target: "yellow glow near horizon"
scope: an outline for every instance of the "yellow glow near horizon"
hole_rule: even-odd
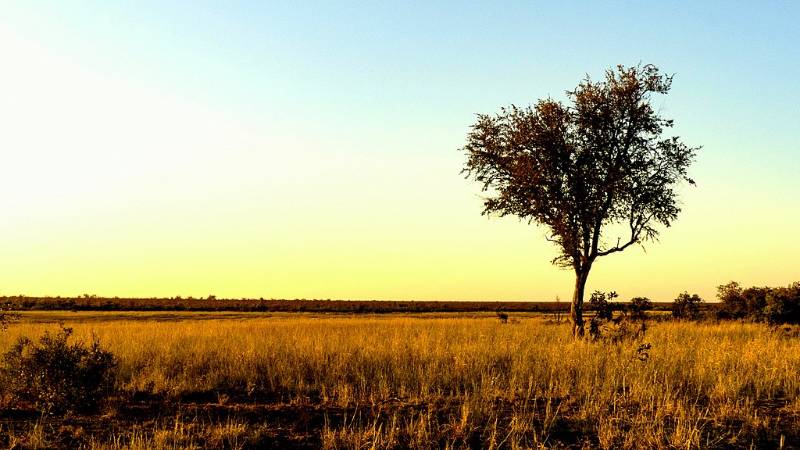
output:
[[[9,63],[0,73],[4,93],[0,108],[2,172],[0,179],[0,249],[0,295],[35,295],[182,296],[449,300],[568,300],[574,276],[549,264],[557,250],[544,240],[544,230],[513,220],[480,217],[479,189],[459,175],[464,156],[457,151],[468,123],[443,138],[421,125],[407,135],[384,136],[385,129],[314,131],[300,118],[290,122],[277,111],[251,114],[172,91],[159,84],[138,80],[111,69],[99,70],[0,25],[0,52]],[[589,289],[618,290],[624,299],[643,294],[661,302],[686,289],[711,299],[716,285],[735,279],[746,285],[783,285],[800,278],[795,261],[800,247],[795,236],[800,217],[791,185],[784,190],[748,185],[711,168],[701,164],[698,188],[683,191],[684,211],[659,242],[599,260],[589,278]],[[427,151],[396,151],[406,146]]]

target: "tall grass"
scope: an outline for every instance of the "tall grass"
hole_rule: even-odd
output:
[[[652,345],[647,358],[638,353],[639,340],[614,344],[571,340],[568,328],[531,317],[503,325],[496,318],[330,317],[299,316],[246,320],[212,320],[163,323],[120,321],[71,324],[77,337],[89,339],[92,332],[119,358],[119,387],[125,392],[145,392],[176,400],[211,393],[219,404],[228,401],[260,401],[322,408],[326,419],[315,432],[320,443],[327,448],[421,448],[438,447],[537,448],[564,445],[609,448],[700,448],[778,444],[782,435],[791,442],[800,419],[800,340],[762,325],[738,323],[707,324],[663,322],[652,325],[644,339]],[[20,323],[0,335],[0,347],[7,348],[18,335],[36,336],[52,326]],[[152,429],[149,435],[138,432],[130,442],[118,436],[112,443],[143,448],[147,436],[162,436]]]

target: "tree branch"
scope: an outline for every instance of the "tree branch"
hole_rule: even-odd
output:
[[[609,254],[622,251],[631,245],[636,244],[639,240],[637,235],[631,237],[631,239],[622,246],[619,245],[619,238],[617,244],[613,247],[603,251],[599,251],[596,255],[597,257],[609,255]]]

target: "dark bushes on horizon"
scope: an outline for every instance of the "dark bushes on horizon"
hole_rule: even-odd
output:
[[[700,318],[700,309],[699,305],[704,301],[696,294],[690,295],[687,291],[678,295],[678,297],[674,300],[672,308],[672,316],[677,319],[686,319],[695,320]]]
[[[635,297],[631,299],[629,307],[632,319],[637,320],[644,320],[647,316],[647,311],[652,310],[653,308],[653,303],[649,298],[645,297]]]
[[[775,324],[782,323],[800,323],[800,282],[795,282],[786,287],[756,287],[742,288],[739,283],[733,281],[717,288],[717,297],[720,301],[716,316],[720,319],[744,319]]]
[[[482,301],[404,301],[380,300],[333,300],[311,299],[237,299],[176,297],[170,298],[111,298],[86,296],[80,297],[30,297],[21,295],[0,297],[0,302],[8,302],[12,310],[130,311],[229,311],[252,312],[298,312],[321,313],[362,313],[369,314],[392,313],[483,312],[493,312],[500,309],[506,312],[565,312],[569,310],[569,302],[542,302]]]
[[[183,297],[161,298],[129,298],[86,296],[78,297],[34,297],[17,295],[15,296],[0,296],[0,304],[7,302],[11,311],[47,310],[52,311],[193,311],[220,312],[224,311],[247,312],[290,312],[358,314],[422,313],[494,312],[500,310],[509,313],[565,313],[569,311],[570,302],[536,301],[430,301],[396,300],[334,300],[312,299],[215,299]],[[653,311],[669,311],[671,306],[669,302],[650,302]],[[627,302],[613,301],[610,305],[614,311],[624,311],[629,307]]]

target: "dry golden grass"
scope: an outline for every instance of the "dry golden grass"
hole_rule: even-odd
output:
[[[647,359],[636,352],[641,340],[613,344],[571,340],[567,324],[551,324],[542,318],[512,316],[512,323],[502,325],[495,317],[331,316],[278,315],[273,317],[149,322],[109,317],[105,321],[69,322],[78,338],[88,339],[92,332],[120,359],[119,386],[128,396],[144,392],[186,404],[199,397],[218,408],[260,404],[283,405],[295,412],[281,416],[278,406],[262,418],[202,420],[186,415],[105,436],[91,436],[88,446],[99,448],[256,448],[268,441],[253,436],[302,431],[307,434],[296,439],[297,446],[336,448],[556,448],[560,447],[643,448],[779,447],[782,434],[786,446],[799,445],[797,431],[800,421],[800,339],[758,324],[656,322],[642,340],[652,345]],[[36,336],[55,325],[22,321],[0,335],[0,348],[6,349],[18,335]],[[294,428],[284,422],[299,410],[309,410],[302,427]]]

